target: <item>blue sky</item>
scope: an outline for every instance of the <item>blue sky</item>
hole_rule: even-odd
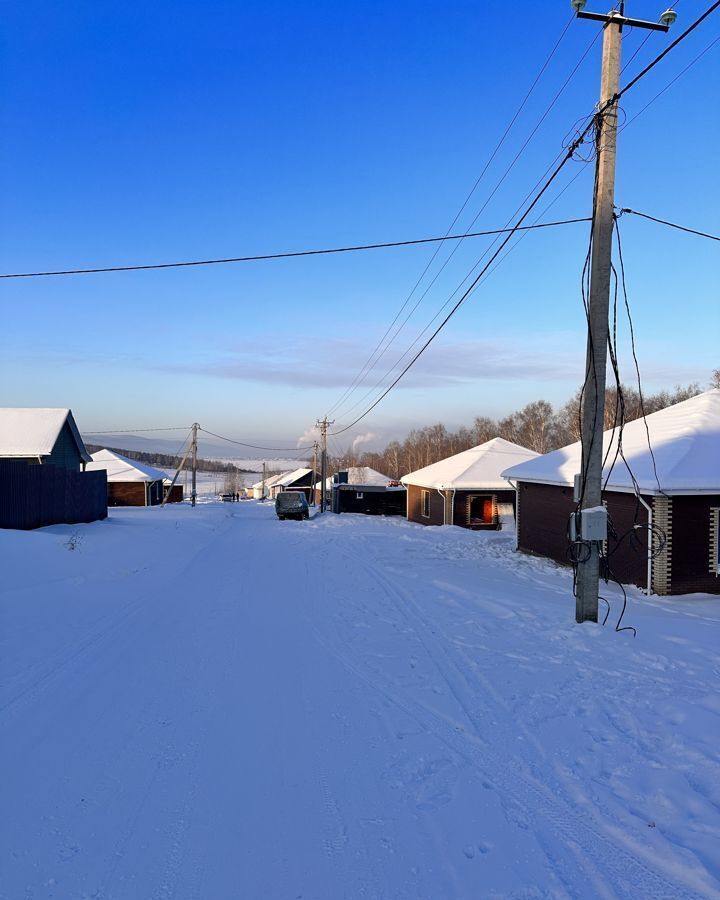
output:
[[[444,233],[571,14],[569,4],[447,3],[175,3],[2,3],[2,267],[3,272],[220,257],[418,237]],[[292,443],[342,395],[408,295],[433,251],[425,246],[329,257],[166,271],[3,281],[2,405],[72,406],[82,430],[200,424],[231,437]],[[341,442],[371,432],[376,443],[431,422],[470,423],[475,415],[500,416],[538,397],[561,404],[578,386],[585,357],[579,285],[588,228],[576,225],[529,234],[470,299],[401,385]],[[719,362],[718,245],[626,216],[621,222],[629,288],[644,378],[649,390],[707,379]],[[720,130],[714,95],[720,69],[720,43],[620,135],[616,203],[718,233],[716,151]],[[598,94],[600,38],[475,226],[501,227],[557,154],[576,120],[591,111]],[[457,226],[466,228],[597,32],[596,24],[575,21]],[[362,396],[379,383],[491,243],[482,237],[464,242],[365,385],[334,412],[339,427],[363,410]],[[629,120],[720,32],[717,13],[623,99]],[[573,161],[549,195],[546,219],[588,215],[593,166]],[[670,40],[654,33],[622,76],[624,82]],[[705,1],[680,0],[676,35],[708,5]],[[626,6],[630,15],[655,19],[663,5],[635,0]],[[622,58],[628,60],[646,35],[628,32]],[[623,372],[631,379],[623,328]]]

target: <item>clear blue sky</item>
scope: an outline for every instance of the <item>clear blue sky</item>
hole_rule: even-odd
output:
[[[150,3],[2,3],[2,226],[0,264],[3,272],[221,257],[443,234],[572,12],[568,2],[251,3],[163,1]],[[318,258],[169,271],[4,281],[0,405],[71,406],[82,430],[192,423],[232,436],[292,443],[340,397],[403,302],[433,252],[427,247]],[[577,225],[529,234],[467,303],[403,384],[341,442],[370,431],[377,442],[431,422],[468,423],[479,414],[500,416],[540,396],[559,404],[575,390],[583,372],[584,336],[579,284],[588,228]],[[621,223],[640,360],[649,390],[695,380],[706,383],[719,358],[718,245],[626,216]],[[720,131],[716,92],[720,70],[720,43],[620,135],[616,202],[716,233],[720,230],[717,153]],[[590,112],[598,96],[599,40],[478,222],[477,229],[503,225],[558,152],[576,119]],[[457,227],[467,226],[594,36],[598,26],[576,20]],[[351,420],[347,407],[360,400],[431,318],[490,243],[486,238],[464,243],[363,389],[335,412],[339,426]],[[628,120],[720,32],[717,13],[623,100]],[[544,218],[588,215],[593,166],[572,162],[548,200],[579,174]],[[670,40],[654,33],[622,76],[624,82]],[[680,0],[675,35],[708,6],[707,0]],[[629,0],[627,14],[656,19],[663,3]],[[622,56],[628,61],[646,34],[628,32]]]

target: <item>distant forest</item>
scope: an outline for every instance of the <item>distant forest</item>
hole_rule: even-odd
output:
[[[93,453],[99,450],[106,449],[119,453],[126,457],[152,466],[156,466],[174,472],[182,462],[182,457],[174,455],[154,452],[127,450],[119,448],[112,448],[85,443],[88,453]],[[228,473],[233,474],[254,471],[240,468],[232,463],[197,458],[197,471],[216,473]],[[189,468],[189,459],[185,466]]]
[[[382,451],[356,453],[350,447],[344,454],[333,456],[331,463],[333,472],[353,466],[369,466],[390,477],[397,478],[497,437],[501,437],[539,453],[545,453],[578,441],[580,437],[580,390],[556,411],[548,401],[537,400],[504,418],[497,421],[485,416],[477,416],[471,425],[451,432],[441,423],[411,431],[404,441],[392,441]],[[701,393],[705,388],[696,383],[685,386],[676,386],[673,390],[643,395],[643,404],[637,388],[622,386],[625,405],[625,422],[640,418],[643,407],[647,415]],[[614,427],[618,397],[617,387],[606,390],[605,429]],[[710,387],[720,387],[720,369],[713,371]]]

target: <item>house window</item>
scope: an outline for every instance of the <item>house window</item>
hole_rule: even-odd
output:
[[[421,515],[426,518],[430,518],[430,492],[426,490],[421,490]]]

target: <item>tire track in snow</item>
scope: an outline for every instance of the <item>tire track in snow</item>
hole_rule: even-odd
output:
[[[146,609],[146,604],[157,596],[158,585],[152,585],[147,588],[143,587],[142,592],[136,599],[124,605],[121,611],[111,611],[93,628],[88,630],[80,641],[62,649],[49,660],[45,659],[33,669],[15,679],[15,684],[20,683],[21,687],[16,687],[13,696],[9,697],[0,707],[0,715],[13,708],[21,701],[34,693],[40,688],[44,689],[71,664],[106,639],[110,638],[132,618]],[[196,565],[197,558],[218,538],[214,533],[208,542],[197,549],[191,558],[182,568],[179,574],[173,577],[182,583],[182,576]]]
[[[479,736],[477,714],[466,699],[460,701],[458,679],[467,680],[443,649],[447,665],[455,671],[450,673],[419,632],[427,626],[415,613],[404,608],[403,603],[412,603],[390,582],[381,576],[357,554],[338,548],[351,564],[359,564],[367,574],[386,594],[406,621],[415,621],[414,629],[428,656],[460,704],[472,727],[472,734],[459,725],[452,726],[442,715],[407,696],[400,698],[396,695],[397,686],[384,677],[368,676],[366,663],[357,657],[351,644],[344,642],[342,648],[328,646],[341,662],[456,753],[485,778],[483,784],[510,801],[510,814],[517,817],[516,825],[529,827],[526,810],[534,810],[550,825],[556,838],[573,852],[577,864],[585,874],[585,883],[592,883],[599,896],[616,896],[636,900],[641,896],[658,900],[688,900],[692,898],[715,897],[715,891],[709,886],[678,883],[671,874],[666,875],[654,869],[583,817],[568,803],[555,795],[531,773],[515,770],[513,779],[507,775],[509,759],[497,755]],[[597,857],[597,846],[603,847],[603,873],[591,861]],[[562,865],[564,882],[577,884],[577,879]],[[554,866],[561,865],[561,854],[550,853],[547,860]]]

